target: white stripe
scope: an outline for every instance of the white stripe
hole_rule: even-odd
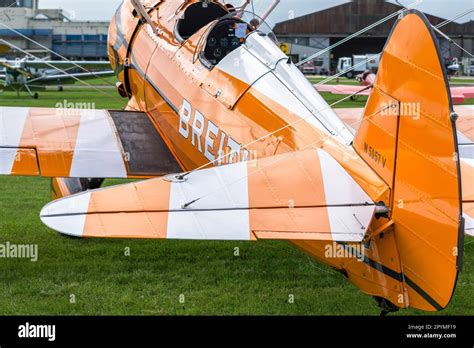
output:
[[[83,236],[84,227],[86,218],[86,214],[78,215],[73,215],[76,214],[86,213],[88,210],[91,193],[88,192],[55,201],[50,203],[43,208],[40,214],[42,222],[50,228],[63,234],[79,237]],[[48,215],[63,215],[65,216],[48,217]]]
[[[284,107],[316,128],[330,134],[327,129],[335,133],[334,138],[344,144],[350,144],[353,140],[354,136],[307,79],[295,65],[280,61],[287,58],[279,48],[269,38],[255,34],[249,36],[246,41],[246,45],[232,52],[218,64],[218,68],[249,85],[276,103]]]
[[[0,146],[6,146],[16,148],[19,146],[24,129],[26,120],[29,112],[29,108],[3,107],[0,110]],[[16,149],[3,149],[0,153],[0,175],[10,175],[13,167],[17,152]]]
[[[0,175],[11,175],[14,163],[17,153],[18,148],[0,148]]]
[[[170,212],[168,217],[167,234],[167,239],[226,240],[250,240],[250,234],[249,209],[237,210],[222,210],[220,209],[248,208],[248,191],[247,164],[243,162],[216,168],[205,170],[191,174],[184,183],[172,183],[170,197],[170,210],[183,211],[182,205],[202,196],[202,199],[193,204],[183,212]],[[211,211],[194,211],[200,209],[211,209]]]
[[[327,134],[331,134],[327,130],[295,96],[272,74],[267,74],[256,82],[253,86],[253,88],[277,104],[281,105],[288,110],[293,113],[296,117],[304,119],[308,123]]]
[[[317,150],[319,155],[326,202],[327,206],[372,203],[370,198],[335,159],[323,150]],[[328,207],[328,212],[330,225],[334,240],[338,239],[337,233],[353,233],[357,236],[366,232],[372,218],[375,208],[372,204],[371,206],[347,207]]]
[[[217,66],[217,68],[250,86],[263,75],[269,72],[269,68],[259,61],[242,46],[228,54]]]
[[[81,119],[76,142],[70,173],[69,177],[86,177],[109,178],[126,178],[127,174],[121,149],[107,113],[99,110],[83,110],[81,113]]]

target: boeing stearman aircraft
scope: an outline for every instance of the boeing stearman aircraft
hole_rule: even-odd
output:
[[[383,53],[377,78],[359,123],[346,125],[277,45],[262,19],[245,11],[245,4],[236,8],[222,1],[128,0],[122,3],[112,21],[109,34],[109,59],[119,79],[118,91],[129,99],[126,111],[23,108],[0,108],[0,172],[7,175],[39,175],[52,178],[54,201],[43,208],[40,217],[45,224],[60,233],[76,237],[220,240],[287,240],[316,259],[338,270],[365,293],[374,297],[385,312],[409,307],[433,312],[445,308],[450,302],[462,264],[464,229],[472,227],[474,196],[472,185],[472,129],[454,112],[445,70],[440,62],[438,41],[424,14],[407,9],[396,22]],[[101,178],[140,178],[148,180],[99,189]],[[458,130],[467,137],[458,139]],[[333,254],[331,247],[343,252]]]

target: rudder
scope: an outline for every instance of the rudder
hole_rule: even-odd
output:
[[[390,207],[390,217],[395,223],[395,237],[399,252],[406,295],[410,307],[426,310],[439,310],[445,308],[451,299],[461,265],[463,239],[460,172],[455,120],[447,77],[439,56],[439,45],[431,25],[422,13],[412,10],[397,22],[388,40],[382,56],[376,83],[367,104],[362,122],[353,144],[354,148],[391,188],[391,202],[383,202]]]

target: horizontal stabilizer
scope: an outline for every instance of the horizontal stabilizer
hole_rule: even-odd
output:
[[[83,237],[141,238],[214,240],[245,240],[268,239],[358,241],[363,239],[374,213],[375,206],[368,196],[337,162],[323,150],[309,150],[265,158],[254,162],[243,162],[194,172],[180,180],[172,176],[86,192],[50,203],[41,212],[41,220],[51,228],[65,234]]]

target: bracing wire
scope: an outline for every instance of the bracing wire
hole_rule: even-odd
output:
[[[225,188],[233,185],[258,173],[271,166],[291,157],[295,155],[294,151],[282,155],[275,160],[265,165],[260,167],[256,170],[251,173],[246,175],[231,182],[225,184],[220,187],[190,201],[182,205],[182,208],[185,209],[197,202],[216,193]],[[378,114],[383,112],[398,105],[394,103],[386,106],[374,113],[349,124],[350,127],[353,127],[362,122],[363,120],[372,118]],[[331,135],[325,135],[323,138],[311,143],[299,149],[298,152],[303,151],[319,147],[326,141],[331,138]],[[332,104],[333,106],[345,100],[347,98],[343,98]]]
[[[332,81],[364,64],[365,64],[378,55],[382,53],[382,52],[371,56],[367,59],[339,73],[329,77],[322,81],[316,84],[316,86],[322,85]],[[179,175],[179,178],[183,178],[199,170],[203,169],[228,157],[234,154],[231,153],[227,153],[220,156],[214,160],[210,161],[203,165],[195,169],[185,173]],[[294,125],[295,124],[288,124],[288,125],[267,134],[258,139],[251,142],[241,147],[242,150],[253,144],[265,139],[269,137]],[[438,28],[442,27],[461,17],[462,16],[458,15],[449,20],[446,21],[437,26]],[[349,98],[359,94],[364,90],[368,88],[364,88],[353,95],[343,98],[339,101],[343,101]],[[294,121],[297,123],[312,116],[306,116],[308,117]],[[315,112],[315,114],[319,112],[323,111],[328,108]],[[334,106],[336,104],[333,104],[328,107]],[[469,14],[464,12],[463,15]],[[403,10],[406,11],[406,9]],[[367,87],[370,88],[370,86]]]
[[[436,28],[439,28],[448,24],[471,13],[474,12],[474,8],[472,8],[468,10],[455,16],[454,17],[447,20],[437,25],[436,24]]]
[[[242,148],[246,148],[246,147],[281,131],[292,126],[296,123],[298,123],[312,116],[307,116],[285,126],[281,128],[269,133],[261,138],[257,139],[242,147]],[[182,179],[187,176],[216,162],[224,158],[229,156],[231,154],[227,154],[218,158],[214,161],[209,162],[202,166],[191,171],[177,176],[178,179]],[[340,99],[323,109],[316,112],[317,113],[321,112],[328,108],[331,108],[347,99],[351,98],[372,87],[373,86],[368,86],[364,88],[353,94]],[[439,31],[439,28],[444,26],[448,24],[457,19],[463,17],[460,15],[454,17],[449,20],[445,21],[437,26],[432,26],[435,30],[447,37],[446,35]],[[212,192],[210,193],[192,200],[184,204],[182,208],[186,208],[205,197],[209,196]],[[361,122],[364,119],[361,119],[349,125],[351,127]],[[329,134],[321,140],[321,144],[328,139],[330,136]],[[326,83],[337,77],[337,73],[336,75],[326,80],[324,83]],[[372,115],[366,117],[370,118],[383,111],[384,110],[380,110]],[[228,183],[221,188],[228,187],[234,183]],[[309,148],[320,142],[318,141],[309,145]],[[247,178],[252,174],[250,174],[245,177],[239,179],[235,182],[237,182],[245,178]],[[462,14],[463,16],[473,11],[467,11]],[[269,165],[259,169],[259,171],[263,169]],[[354,66],[351,70],[355,68],[358,66]],[[388,108],[393,107],[391,104]],[[289,155],[295,154],[290,152]],[[369,61],[372,57],[366,60]],[[308,148],[306,146],[303,150]]]
[[[314,116],[312,113],[310,115],[300,118],[274,131],[270,132],[263,136],[257,139],[252,141],[241,148],[242,149],[254,144],[267,138],[275,134],[293,126],[310,118]],[[315,111],[315,114],[319,113],[332,108],[340,103],[349,99],[373,87],[371,86],[367,86],[354,93],[344,97],[335,102],[320,109]],[[189,172],[178,175],[178,178],[182,179],[187,176],[197,171],[207,167],[212,164],[227,157],[232,154],[226,154],[197,168]]]
[[[370,30],[401,14],[412,8],[417,6],[424,1],[422,0],[418,0],[413,3],[409,5],[405,8],[393,13],[370,25],[347,37],[324,49],[297,63],[296,66],[300,66],[332,50],[337,47]]]

